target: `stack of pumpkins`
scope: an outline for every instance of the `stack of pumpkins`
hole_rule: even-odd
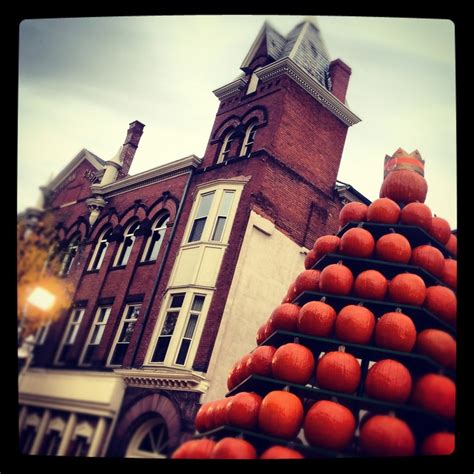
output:
[[[427,185],[423,175],[423,161],[417,151],[408,154],[400,148],[394,155],[386,157],[384,179],[379,198],[368,206],[358,202],[347,203],[339,214],[342,236],[328,235],[318,238],[305,260],[305,269],[290,286],[282,304],[275,308],[267,322],[259,328],[256,338],[258,347],[235,363],[228,377],[228,389],[232,390],[251,375],[259,375],[304,386],[308,385],[342,394],[354,394],[363,383],[365,397],[382,402],[412,405],[445,420],[454,420],[456,391],[455,383],[448,375],[456,367],[456,342],[451,334],[455,334],[457,303],[456,295],[457,263],[454,258],[446,258],[439,249],[447,250],[444,255],[457,256],[457,240],[445,218],[434,216],[425,203]],[[173,458],[251,459],[302,458],[305,450],[298,450],[298,444],[359,456],[402,456],[451,454],[454,450],[454,434],[445,430],[431,432],[419,439],[415,436],[413,427],[390,411],[374,413],[353,410],[331,397],[314,401],[284,390],[274,390],[262,395],[242,391],[224,399],[206,403],[199,409],[195,422],[197,430],[202,433],[227,425],[277,438],[282,441],[260,453],[245,439],[226,437],[218,441],[206,438],[194,439],[183,444],[173,454]],[[356,274],[342,262],[330,264],[319,270],[312,267],[328,253],[421,267],[442,283],[428,286],[418,274],[403,271],[388,279],[380,270],[368,269]],[[307,336],[331,338],[340,342],[339,350],[319,354],[296,341],[277,346],[261,344],[277,330],[295,332]],[[381,301],[424,308],[451,328],[450,332],[429,325],[429,318],[418,331],[409,313],[398,308],[383,314],[376,314],[363,305],[365,300]],[[397,352],[386,352],[391,356],[371,363],[365,375],[357,358],[345,347],[345,343],[373,346]],[[291,301],[306,290],[329,296],[351,296],[361,300],[358,304],[348,304],[336,311],[324,298],[299,306]],[[407,366],[395,358],[397,353],[418,353],[428,357],[441,369],[435,372],[412,374]],[[410,239],[389,227],[397,224],[416,226],[427,232],[438,244],[411,245]],[[360,222],[388,224],[386,233],[376,239]],[[348,222],[360,224],[346,226]]]

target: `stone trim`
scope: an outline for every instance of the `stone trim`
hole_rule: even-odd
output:
[[[246,87],[247,83],[245,79],[241,77],[236,80],[217,89],[213,91],[214,95],[221,101],[231,97],[237,94]]]

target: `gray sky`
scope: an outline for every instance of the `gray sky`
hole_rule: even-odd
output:
[[[203,155],[219,102],[211,91],[236,78],[241,72],[239,68],[265,18],[284,36],[304,17],[298,16],[190,16],[25,20],[20,24],[20,59],[18,159],[18,211],[35,204],[39,195],[38,188],[59,172],[84,147],[104,159],[110,159],[123,142],[129,123],[138,119],[146,125],[131,171],[134,174],[191,154]],[[370,199],[376,199],[382,182],[384,155],[393,153],[400,146],[409,152],[417,148],[425,161],[425,175],[429,188],[426,202],[437,215],[445,218],[456,228],[456,146],[454,24],[447,20],[340,17],[317,17],[331,59],[341,58],[353,69],[347,99],[350,109],[362,118],[362,122],[349,129],[338,179],[351,184]]]

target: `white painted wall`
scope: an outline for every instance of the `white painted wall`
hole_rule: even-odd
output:
[[[280,304],[290,284],[304,268],[304,260],[307,249],[299,246],[275,227],[272,222],[252,211],[249,220],[235,272],[207,374],[211,386],[201,399],[202,403],[224,397],[227,390],[226,382],[228,374],[235,361],[256,347],[256,333],[260,325],[267,320],[274,308]]]

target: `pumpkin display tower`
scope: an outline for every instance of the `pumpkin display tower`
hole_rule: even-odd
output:
[[[306,257],[304,270],[289,287],[287,295],[256,334],[257,348],[234,363],[227,382],[229,391],[225,399],[208,402],[201,406],[195,421],[198,436],[180,446],[173,454],[173,458],[249,459],[438,455],[454,452],[454,424],[455,410],[457,241],[446,219],[435,216],[424,202],[428,189],[424,175],[424,162],[417,150],[409,154],[400,148],[391,156],[385,157],[384,178],[379,197],[368,206],[361,203],[349,203],[340,212],[338,234],[319,237]]]

